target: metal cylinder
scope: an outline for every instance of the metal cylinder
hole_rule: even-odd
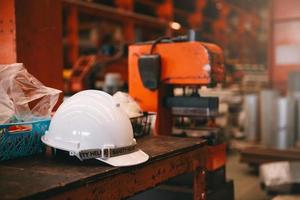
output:
[[[278,92],[274,90],[262,90],[260,93],[260,140],[263,145],[271,147],[275,146],[274,142],[275,134],[276,130],[277,132],[277,125],[276,127],[277,121],[277,116],[276,118],[277,112],[276,110],[277,106]]]
[[[296,138],[295,136],[296,146],[298,146],[299,148],[300,144],[300,97],[298,100],[297,98],[296,106],[297,104],[296,114],[297,112],[296,117],[297,117],[296,120],[296,132],[295,134]]]
[[[288,98],[284,97],[277,99],[277,123],[273,125],[277,126],[277,130],[275,133],[275,137],[274,139],[275,143],[274,147],[280,149],[285,149],[289,147],[290,145],[290,137],[288,129]]]
[[[295,145],[296,144],[296,140],[297,136],[296,137],[297,127],[297,107],[297,97],[289,94],[287,97],[288,99],[288,109],[287,120],[288,142],[288,146],[291,147]]]
[[[288,124],[289,140],[290,146],[295,145],[295,144],[300,145],[300,72],[298,71],[293,71],[288,74],[288,97],[289,101],[288,110]]]
[[[300,92],[300,72],[298,71],[293,71],[288,74],[288,93],[291,94],[295,93],[296,92]]]
[[[258,98],[256,94],[252,94],[250,95],[246,95],[244,99],[244,103],[245,119],[244,123],[245,131],[245,135],[248,140],[252,141],[256,141],[258,138]]]

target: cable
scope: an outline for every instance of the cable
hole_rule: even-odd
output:
[[[150,54],[153,54],[155,48],[157,44],[161,42],[163,40],[167,40],[165,39],[170,40],[172,39],[170,37],[162,36],[164,37],[160,37],[155,40],[154,41],[151,47]]]
[[[172,37],[168,37],[166,36],[160,37],[155,40],[154,41],[151,47],[150,54],[153,54],[155,48],[157,44],[163,41],[164,40],[169,40],[171,42],[180,42],[187,41],[188,39],[186,35],[182,35],[184,36],[179,36],[171,38]]]

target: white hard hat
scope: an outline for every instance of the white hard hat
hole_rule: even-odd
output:
[[[71,156],[76,156],[81,160],[92,158],[99,160],[114,166],[129,166],[139,164],[148,160],[149,156],[142,151],[136,148],[136,142],[133,136],[133,131],[130,121],[118,103],[107,93],[95,90],[85,90],[74,95],[68,99],[58,108],[51,121],[49,129],[42,138],[42,141],[49,146],[62,150],[69,151]]]
[[[129,95],[126,93],[118,91],[113,96],[113,97],[117,103],[119,103],[122,109],[125,111],[129,118],[134,118],[138,117],[143,116],[143,113],[140,107],[136,101]]]

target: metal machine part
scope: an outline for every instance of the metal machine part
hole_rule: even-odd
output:
[[[212,97],[200,97],[199,95],[183,96],[174,96],[173,91],[175,87],[189,87],[198,88],[202,86],[212,87],[217,83],[222,82],[224,77],[224,64],[222,50],[216,45],[197,41],[197,37],[192,36],[192,32],[187,36],[172,38],[161,38],[155,41],[136,44],[129,47],[129,93],[140,105],[143,111],[152,112],[157,112],[156,129],[156,134],[171,134],[173,121],[172,115],[183,116],[191,116],[195,117],[204,116],[211,116],[216,114],[218,109],[218,98]]]
[[[173,115],[184,116],[212,116],[218,113],[218,109],[219,101],[217,97],[210,97],[190,96],[177,96],[173,97],[167,97],[165,100],[166,107],[168,107],[172,108],[172,113]]]
[[[206,153],[198,156],[203,156],[206,161],[204,168],[206,172],[213,173],[225,167],[226,155],[226,146],[224,142],[218,139],[219,132],[216,126],[214,118],[218,113],[218,109],[219,101],[217,97],[203,96],[199,96],[199,88],[203,86],[209,87],[213,87],[218,83],[222,83],[224,76],[224,59],[221,48],[216,45],[198,41],[197,32],[190,32],[189,36],[185,36],[173,38],[160,38],[154,41],[131,45],[129,48],[129,93],[140,105],[142,110],[146,112],[156,112],[156,121],[155,134],[160,135],[172,135],[173,131],[185,131],[185,137],[189,134],[193,137],[205,138],[206,142]],[[216,180],[225,180],[225,173],[221,173]],[[175,93],[176,88],[182,88],[182,94]],[[232,187],[229,187],[229,194],[233,194]],[[191,93],[186,92],[191,89]]]
[[[190,118],[191,124],[187,125],[194,130],[199,130],[195,135],[192,130],[186,131],[194,136],[202,132],[199,127],[206,128],[208,120],[218,115],[219,98],[215,97],[201,97],[198,91],[200,87],[204,86],[211,87],[218,83],[222,82],[224,77],[224,58],[221,49],[216,45],[198,41],[197,32],[193,31],[189,31],[187,35],[174,38],[161,37],[154,41],[135,44],[129,47],[129,93],[140,105],[142,110],[148,112],[157,112],[156,125],[156,134],[161,134],[170,135],[174,126],[180,129],[182,124],[175,122],[179,119]],[[183,88],[183,94],[179,96],[174,91],[175,88]],[[187,94],[185,89],[191,89],[192,93]],[[197,127],[191,127],[192,124],[197,124]]]
[[[160,55],[158,54],[148,54],[150,55],[146,55],[140,56],[140,58],[138,60],[138,65],[140,74],[144,87],[149,89],[150,90],[156,90],[158,87],[160,79],[161,66],[161,62]]]

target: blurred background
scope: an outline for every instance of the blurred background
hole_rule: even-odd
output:
[[[152,1],[143,0],[131,1],[111,1],[100,0],[98,1],[62,1],[62,20],[64,67],[65,91],[71,93],[77,90],[72,87],[74,75],[74,71],[79,63],[80,58],[84,59],[84,55],[97,55],[98,70],[103,70],[95,77],[95,73],[90,74],[93,80],[83,87],[103,87],[106,73],[119,73],[126,87],[127,79],[126,60],[127,54],[126,49],[128,45],[137,42],[153,40],[160,36],[176,36],[185,34],[190,29],[199,30],[201,40],[218,44],[223,48],[227,66],[227,84],[241,83],[244,76],[255,73],[261,76],[261,79],[268,78],[267,66],[272,53],[269,49],[273,42],[270,37],[274,34],[272,27],[274,22],[270,11],[281,7],[279,0],[275,8],[271,7],[271,1],[236,1],[232,0],[226,1],[205,0],[173,1],[156,0]],[[287,69],[284,75],[275,75],[274,84],[284,90],[284,85],[287,78]],[[107,65],[102,68],[98,65]]]
[[[152,40],[162,36],[173,37],[186,34],[189,29],[197,30],[201,41],[216,43],[222,48],[225,58],[226,80],[215,88],[200,88],[200,94],[204,96],[216,96],[220,98],[219,116],[216,120],[217,126],[222,130],[229,145],[228,149],[227,176],[235,181],[235,199],[284,199],[297,197],[283,197],[277,195],[299,194],[299,169],[294,163],[300,160],[300,0],[144,0],[20,0],[10,1],[0,0],[0,59],[2,63],[23,62],[30,73],[46,85],[64,91],[65,97],[85,89],[100,89],[112,94],[119,90],[128,91],[128,45],[135,43]],[[283,169],[287,169],[288,173],[286,177],[276,177],[280,184],[269,184],[267,174],[271,170],[258,168],[264,164],[285,160]]]

